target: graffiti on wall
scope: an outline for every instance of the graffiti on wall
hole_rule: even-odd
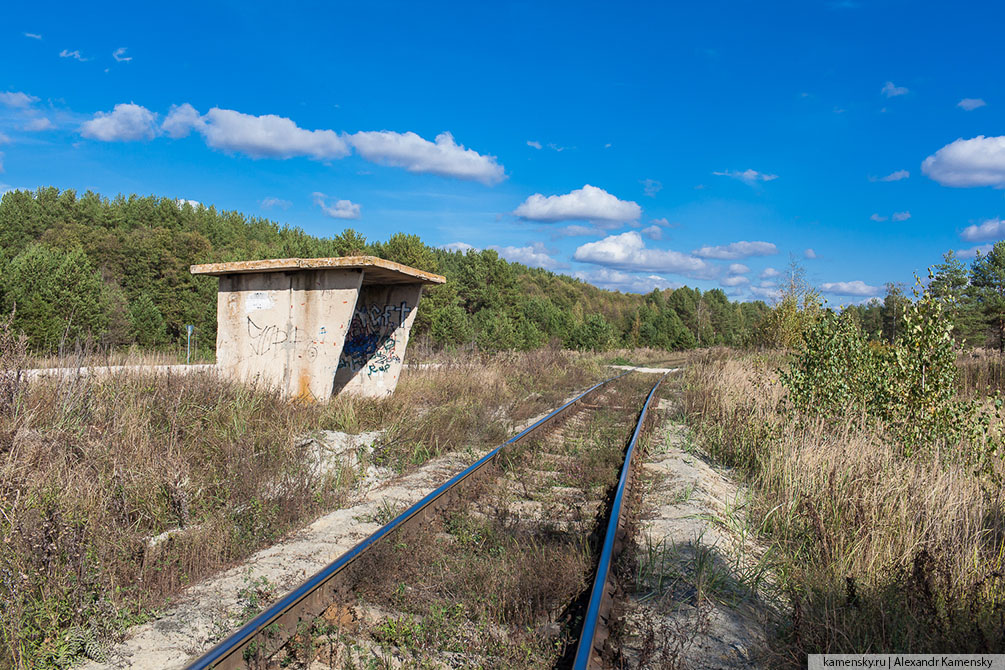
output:
[[[399,305],[380,305],[374,304],[356,307],[346,337],[339,363],[339,369],[347,368],[353,376],[360,371],[365,371],[368,376],[384,372],[390,369],[392,364],[401,362],[395,333],[406,319],[411,310],[406,301],[402,301]]]
[[[248,315],[246,319],[251,348],[253,353],[260,356],[267,354],[278,348],[285,348],[291,346],[295,346],[300,343],[299,332],[298,328],[294,326],[291,331],[274,324],[259,326]]]

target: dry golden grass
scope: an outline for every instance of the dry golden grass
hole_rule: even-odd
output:
[[[324,406],[289,402],[267,390],[235,384],[208,373],[174,376],[125,371],[104,375],[27,379],[22,370],[34,365],[18,338],[0,326],[0,617],[0,667],[65,667],[86,655],[100,655],[102,641],[141,620],[182,587],[242,559],[324,512],[344,504],[355,473],[319,475],[303,437],[317,430],[385,430],[376,456],[401,471],[448,450],[494,445],[507,435],[511,421],[532,416],[602,375],[599,365],[558,351],[542,351],[473,362],[445,359],[440,367],[406,370],[396,395],[380,400],[341,397]],[[150,538],[179,527],[186,531],[154,545]],[[51,361],[58,367],[76,367],[80,360]]]
[[[792,604],[791,618],[782,624],[777,641],[778,662],[802,665],[808,652],[1002,652],[1005,645],[1005,500],[961,459],[939,453],[904,456],[904,451],[878,433],[854,427],[852,420],[828,423],[784,410],[783,391],[774,381],[779,354],[712,356],[696,355],[687,376],[686,410],[704,448],[718,461],[740,467],[757,496],[753,524],[773,546],[778,574]]]

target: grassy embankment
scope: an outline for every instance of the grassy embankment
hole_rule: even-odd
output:
[[[303,438],[322,428],[345,431],[384,430],[372,459],[401,471],[450,450],[495,445],[507,436],[512,423],[538,414],[604,374],[594,359],[551,350],[466,360],[441,357],[441,366],[407,370],[394,396],[377,401],[341,397],[324,406],[291,403],[266,390],[241,386],[210,375],[165,376],[130,372],[103,376],[26,379],[19,371],[33,366],[19,340],[4,330],[0,350],[0,652],[0,668],[63,668],[85,657],[100,657],[107,642],[130,625],[142,621],[188,584],[239,561],[324,512],[348,503],[364,460],[357,468],[319,474]],[[152,537],[179,528],[185,531],[154,544]]]
[[[850,403],[842,414],[795,406],[779,379],[779,369],[786,370],[795,356],[712,351],[695,355],[686,375],[685,407],[697,441],[716,462],[739,468],[753,492],[750,523],[771,548],[774,572],[789,602],[790,614],[773,639],[773,665],[803,666],[807,653],[870,652],[1004,652],[1005,644],[1005,514],[1001,485],[1001,451],[993,452],[1002,437],[990,393],[1003,389],[1005,365],[999,356],[958,357],[954,403],[974,400],[991,425],[967,437],[933,430],[914,444],[898,439],[894,424],[869,418],[869,411]],[[883,393],[879,386],[860,390],[865,395]],[[972,420],[976,414],[963,412],[959,421]]]

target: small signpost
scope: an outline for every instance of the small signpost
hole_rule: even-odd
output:
[[[186,325],[187,333],[187,346],[186,365],[190,364],[191,348],[191,341],[194,328],[195,327],[191,324]]]

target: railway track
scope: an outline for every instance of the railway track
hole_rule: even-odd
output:
[[[546,637],[558,652],[548,663],[556,667],[601,668],[614,587],[610,568],[629,531],[626,511],[638,441],[660,382],[643,389],[624,374],[597,384],[503,444],[423,498],[191,664],[186,668],[259,668],[309,664],[316,645],[316,621],[353,625],[358,632],[381,621],[377,635],[396,643],[423,633],[416,616],[394,609],[410,598],[414,602],[448,602],[459,590],[500,588],[484,562],[501,564],[503,574],[531,575],[549,586],[512,598],[494,592],[486,594],[490,604],[482,604],[502,620],[524,627],[544,610],[551,622],[532,634]],[[432,617],[464,633],[459,610],[443,607]],[[470,585],[452,583],[448,576],[468,569]],[[509,640],[496,623],[480,625],[495,630],[487,638]],[[582,574],[578,582],[563,582],[555,573]],[[337,653],[330,651],[327,662],[334,667]],[[406,574],[407,581],[391,579]],[[331,634],[323,638],[333,646]]]

